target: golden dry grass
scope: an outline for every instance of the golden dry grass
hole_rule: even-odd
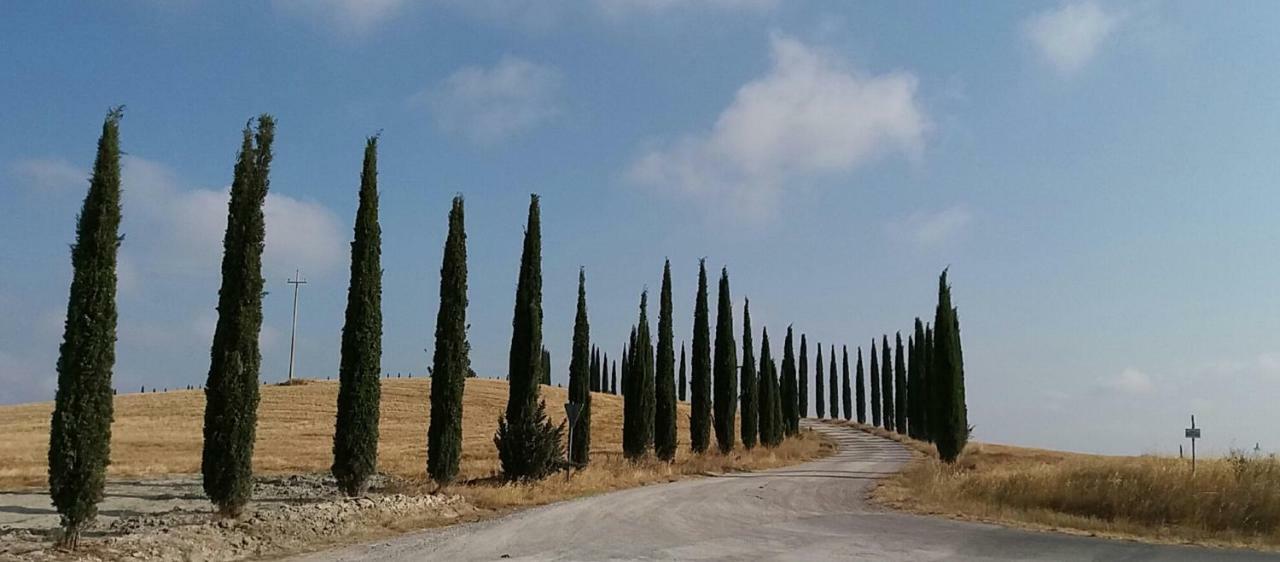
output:
[[[1243,456],[1200,460],[1193,476],[1189,461],[1158,456],[1104,456],[972,442],[953,466],[938,461],[933,446],[893,434],[893,438],[922,453],[899,474],[886,480],[873,492],[873,499],[885,505],[915,512],[1002,523],[1032,528],[1157,542],[1274,549],[1280,548],[1280,461],[1273,457],[1254,458]]]

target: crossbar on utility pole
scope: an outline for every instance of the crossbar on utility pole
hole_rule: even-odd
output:
[[[295,270],[295,277],[286,281],[294,287],[293,304],[292,321],[288,375],[288,382],[291,383],[293,379],[295,360],[295,352],[296,330],[298,295],[300,286],[308,282],[300,278],[300,270]]]

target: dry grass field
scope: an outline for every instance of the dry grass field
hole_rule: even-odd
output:
[[[505,381],[469,379],[464,394],[464,445],[460,479],[468,482],[449,491],[463,495],[479,507],[496,509],[539,504],[559,499],[711,472],[761,469],[799,462],[829,453],[833,446],[809,432],[776,449],[726,454],[689,455],[687,448],[689,406],[681,402],[678,412],[681,451],[674,464],[653,462],[631,463],[621,459],[622,400],[617,395],[593,394],[592,429],[592,466],[566,482],[562,476],[524,487],[494,482],[499,463],[492,440],[508,394]],[[200,389],[141,394],[123,394],[116,397],[109,478],[142,477],[199,472],[204,396]],[[337,381],[307,381],[293,386],[262,386],[254,464],[257,474],[328,473],[336,411]],[[384,379],[380,427],[379,470],[408,480],[408,486],[429,486],[425,479],[429,384],[428,379]],[[46,483],[48,432],[52,402],[0,407],[0,491],[41,486]],[[542,393],[554,422],[563,421],[566,389],[543,386]]]
[[[939,462],[931,445],[898,436],[894,438],[923,453],[900,474],[886,480],[873,494],[878,502],[910,511],[1009,524],[1026,527],[1159,542],[1258,548],[1270,550],[1280,549],[1280,461],[1273,457],[1236,456],[1199,460],[1194,476],[1188,460],[1153,456],[1103,456],[972,442],[953,467]]]

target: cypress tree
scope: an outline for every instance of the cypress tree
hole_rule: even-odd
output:
[[[762,331],[760,358],[760,370],[758,378],[757,406],[759,411],[758,425],[759,439],[761,445],[772,448],[776,446],[781,440],[780,402],[778,398],[776,380],[766,327]],[[746,313],[744,308],[744,317]]]
[[[882,417],[885,429],[892,430],[896,429],[895,423],[896,419],[894,408],[894,382],[892,372],[891,353],[886,334],[882,337],[881,354],[881,379]]]
[[[88,190],[76,222],[76,241],[72,249],[73,278],[70,287],[63,339],[59,349],[57,386],[54,411],[51,418],[48,472],[51,500],[61,518],[63,533],[59,544],[75,549],[81,530],[96,518],[98,502],[102,500],[106,468],[110,461],[110,444],[113,403],[111,381],[115,358],[117,312],[115,299],[117,282],[116,263],[121,238],[118,233],[121,216],[121,197],[118,124],[123,114],[123,106],[109,110],[104,120]]]
[[[826,417],[825,414],[826,396],[824,390],[824,380],[822,350],[820,342],[817,347],[817,359],[815,367],[815,394],[814,398],[816,410],[817,418],[822,419]]]
[[[660,305],[655,379],[654,441],[655,454],[661,460],[670,462],[674,459],[678,444],[675,378],[672,290],[670,264],[668,259],[664,264],[663,278],[660,296]]]
[[[270,115],[259,116],[256,133],[246,126],[230,194],[218,304],[218,317],[211,348],[211,363],[206,384],[202,460],[203,489],[223,516],[237,516],[252,496],[252,457],[255,438],[260,362],[259,337],[262,320],[262,299],[264,282],[261,271],[261,259],[265,235],[263,204],[269,188],[269,171],[275,121]]]
[[[633,324],[630,334],[628,344],[624,344],[622,355],[621,385],[620,389],[621,395],[625,397],[628,392],[628,371],[631,365],[631,350],[634,346],[636,337],[636,330]]]
[[[784,429],[787,436],[798,434],[798,421],[799,417],[796,372],[792,328],[788,325],[787,334],[784,341],[784,354],[782,364],[780,397]]]
[[[965,399],[963,364],[957,309],[951,304],[950,285],[946,282],[947,270],[944,269],[939,279],[939,295],[934,324],[934,346],[932,367],[935,373],[933,381],[935,389],[934,396],[936,402],[935,441],[941,460],[950,463],[954,462],[966,445],[969,432]]]
[[[715,338],[714,388],[714,405],[715,415],[714,422],[718,447],[722,453],[727,453],[735,448],[735,421],[738,391],[737,386],[737,357],[733,331],[732,306],[727,268],[723,268],[719,286],[717,324]]]
[[[616,359],[613,363],[612,371],[611,384],[611,394],[618,395],[620,390],[618,384],[618,370],[617,363]]]
[[[643,457],[654,440],[655,389],[654,384],[654,356],[647,317],[647,290],[641,294],[639,327],[633,332],[635,336],[630,351],[629,364],[624,382],[627,387],[624,397],[623,443],[624,455],[633,460]]]
[[[699,259],[698,287],[695,304],[691,367],[691,405],[690,438],[692,452],[699,453],[707,451],[710,444],[711,417],[712,405],[711,360],[708,300],[708,285],[704,259]]]
[[[509,359],[509,395],[505,415],[500,418],[494,441],[501,464],[504,478],[511,481],[541,479],[556,470],[564,455],[562,440],[565,425],[553,426],[547,416],[544,401],[539,400],[539,381],[543,380],[542,339],[542,289],[539,197],[532,194],[524,240],[512,324],[513,328]]]
[[[797,379],[798,383],[798,389],[797,396],[799,417],[804,418],[809,417],[809,410],[808,365],[807,344],[805,334],[801,334]]]
[[[925,343],[923,357],[923,375],[926,398],[924,411],[925,435],[927,441],[933,443],[935,434],[934,419],[936,415],[936,404],[933,363],[933,341],[934,337],[932,325],[926,322],[925,329]]]
[[[907,421],[907,406],[906,402],[908,393],[906,367],[901,334],[896,332],[895,351],[894,376],[896,389],[895,396],[895,427],[898,432],[905,435],[909,432]]]
[[[830,356],[828,378],[829,376],[829,393],[830,419],[838,419],[840,416],[840,389],[837,370],[836,354],[833,343],[830,347],[831,352]]]
[[[588,367],[587,371],[588,373],[587,379],[588,392],[594,392],[598,391],[598,357],[594,345],[589,352]],[[572,365],[571,367],[571,375],[572,373]]]
[[[760,431],[759,404],[759,386],[752,343],[749,306],[749,299],[744,299],[743,326],[743,354],[741,364],[740,398],[741,402],[741,440],[745,448],[749,450],[755,446]]]
[[[847,421],[853,419],[852,394],[850,375],[849,360],[847,350],[847,346],[842,346],[842,390],[844,419]]]
[[[543,347],[541,351],[540,384],[551,386],[551,376],[550,376],[552,369],[551,358],[549,350]]]
[[[682,342],[680,357],[678,389],[678,398],[681,403],[687,400],[687,385],[685,344]]]
[[[883,404],[881,396],[880,380],[876,347],[876,340],[872,338],[869,354],[870,358],[870,364],[869,375],[871,390],[871,394],[870,401],[872,413],[872,425],[878,427],[883,427],[882,422],[883,422],[881,409]]]
[[[864,379],[864,374],[862,350],[858,346],[857,351],[856,374],[856,394],[855,398],[856,402],[856,419],[859,424],[866,424],[866,389]]]
[[[908,419],[909,434],[912,438],[923,440],[926,436],[924,409],[927,402],[924,386],[923,373],[924,363],[923,359],[924,339],[924,331],[922,322],[916,317],[914,325],[914,334],[909,337],[908,354],[908,386],[907,401],[909,414]]]
[[[350,277],[344,326],[342,332],[338,397],[331,471],[340,489],[348,496],[360,496],[366,491],[369,478],[376,470],[379,429],[380,385],[379,379],[382,337],[380,244],[381,234],[378,215],[377,168],[377,135],[366,140],[358,206],[351,249]],[[445,275],[458,273],[450,270],[461,268],[462,312],[458,317],[459,327],[463,332],[459,342],[465,341],[465,241],[459,255],[451,256],[459,262],[442,265],[442,303],[445,298]],[[440,323],[437,319],[437,340],[441,334]],[[460,199],[455,198],[455,206],[460,209]],[[459,376],[465,377],[465,362]],[[437,361],[434,372],[439,373],[440,366]],[[451,257],[446,249],[446,261]],[[456,440],[460,446],[460,432]]]
[[[580,414],[571,430],[570,461],[580,467],[589,463],[589,456],[591,437],[591,394],[589,386],[590,367],[590,338],[585,283],[585,270],[581,267],[579,272],[577,309],[573,333],[573,344],[569,375],[569,401],[580,405]]]

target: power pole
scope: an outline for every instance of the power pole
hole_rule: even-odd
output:
[[[298,294],[300,286],[308,282],[300,278],[300,270],[295,270],[295,278],[286,281],[294,287],[292,321],[290,348],[288,372],[288,382],[291,383],[293,379],[295,360],[295,352],[296,330]]]

